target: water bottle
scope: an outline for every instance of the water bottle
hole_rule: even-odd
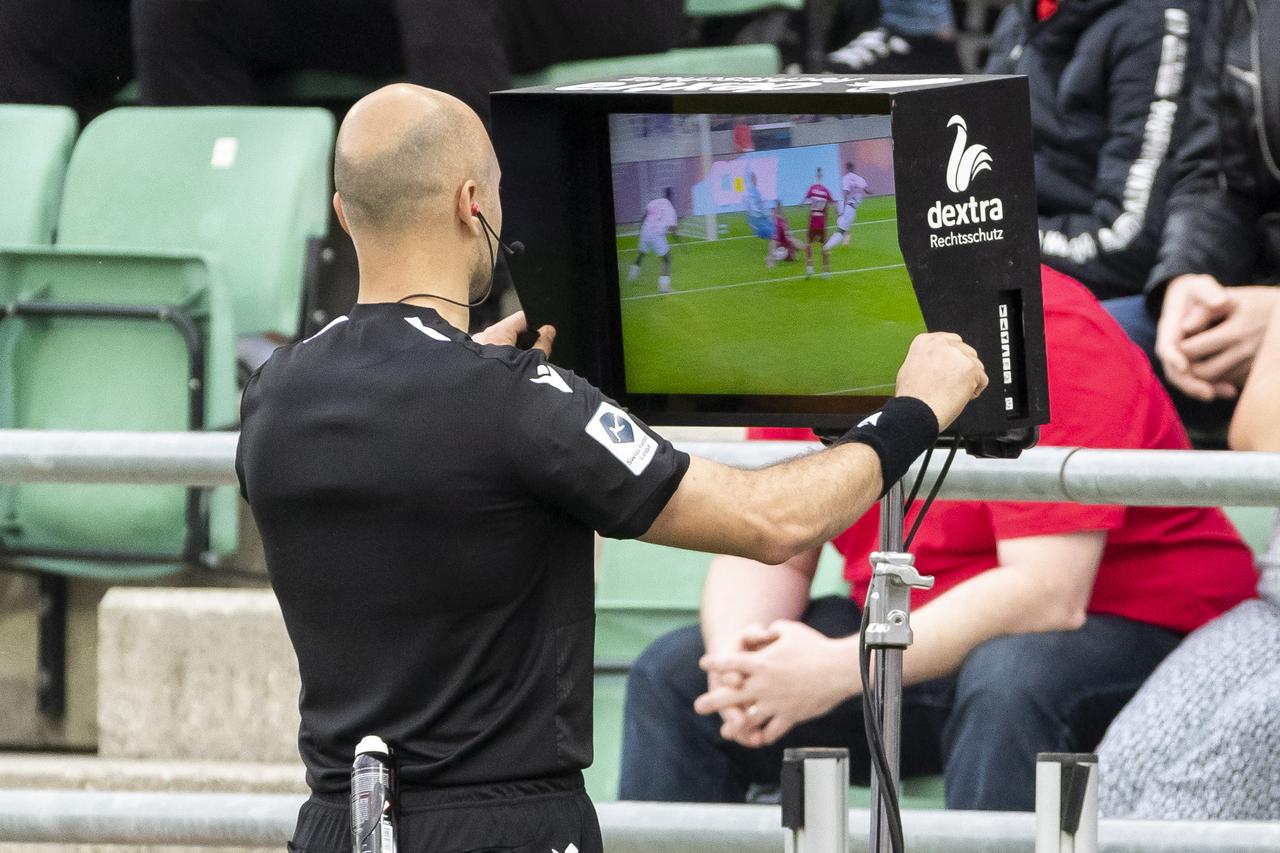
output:
[[[397,844],[392,805],[393,779],[391,752],[385,741],[376,736],[365,736],[356,747],[351,776],[351,822],[353,837],[353,853],[395,853]]]

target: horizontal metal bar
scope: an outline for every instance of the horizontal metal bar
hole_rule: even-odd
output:
[[[239,432],[83,432],[48,430],[0,430],[0,482],[32,482],[152,484],[207,486],[235,484],[234,459]]]
[[[282,845],[290,837],[302,798],[296,795],[254,794],[105,792],[56,790],[6,790],[0,794],[0,843],[24,843],[235,846]],[[611,853],[778,853],[784,837],[778,806],[642,803],[624,802],[597,804],[605,845]],[[1280,824],[1243,822],[1132,821],[1103,819],[1099,830],[1102,853],[1247,853],[1280,849]],[[1030,852],[1035,847],[1033,814],[942,811],[905,811],[904,828],[908,849],[964,853]],[[868,825],[867,810],[852,809],[849,818],[851,828]],[[849,851],[866,851],[866,838],[857,831],[851,833]]]
[[[1280,506],[1280,454],[1211,451],[1107,450],[1084,448],[1038,447],[1013,460],[974,459],[963,455],[957,458],[939,495],[947,499],[1049,501],[1155,506]],[[0,482],[141,483],[207,486],[235,484],[234,463],[237,432],[142,433],[0,430]],[[818,445],[805,442],[683,442],[678,445],[690,453],[736,466],[759,467],[816,450]],[[935,456],[934,472],[941,467]]]

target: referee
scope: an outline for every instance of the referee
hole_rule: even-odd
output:
[[[301,810],[290,850],[350,851],[347,788],[355,744],[369,734],[391,743],[398,763],[400,844],[404,851],[601,851],[600,831],[580,774],[592,759],[593,532],[776,562],[830,539],[859,516],[987,383],[976,354],[952,334],[917,337],[898,376],[898,396],[832,449],[758,471],[737,470],[685,455],[576,376],[546,363],[554,330],[544,327],[532,351],[511,346],[525,322],[520,314],[469,338],[467,305],[488,290],[495,244],[483,222],[500,231],[499,166],[480,120],[456,98],[418,87],[395,84],[355,104],[340,128],[335,157],[335,207],[359,254],[359,303],[312,338],[277,349],[244,390],[237,474],[262,536],[269,572],[300,665],[300,746],[312,795]]]

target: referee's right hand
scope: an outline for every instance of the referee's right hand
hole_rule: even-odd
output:
[[[989,382],[984,367],[975,350],[954,333],[937,332],[918,335],[912,342],[908,354],[897,375],[896,395],[914,397],[926,403],[936,415],[940,430],[944,430],[956,419],[967,404],[981,394]]]

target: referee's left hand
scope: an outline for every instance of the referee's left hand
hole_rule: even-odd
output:
[[[524,310],[514,313],[472,336],[472,340],[481,344],[507,346],[516,346],[517,336],[529,330]],[[555,335],[555,328],[549,324],[538,328],[538,337],[530,348],[539,350],[549,358]]]

